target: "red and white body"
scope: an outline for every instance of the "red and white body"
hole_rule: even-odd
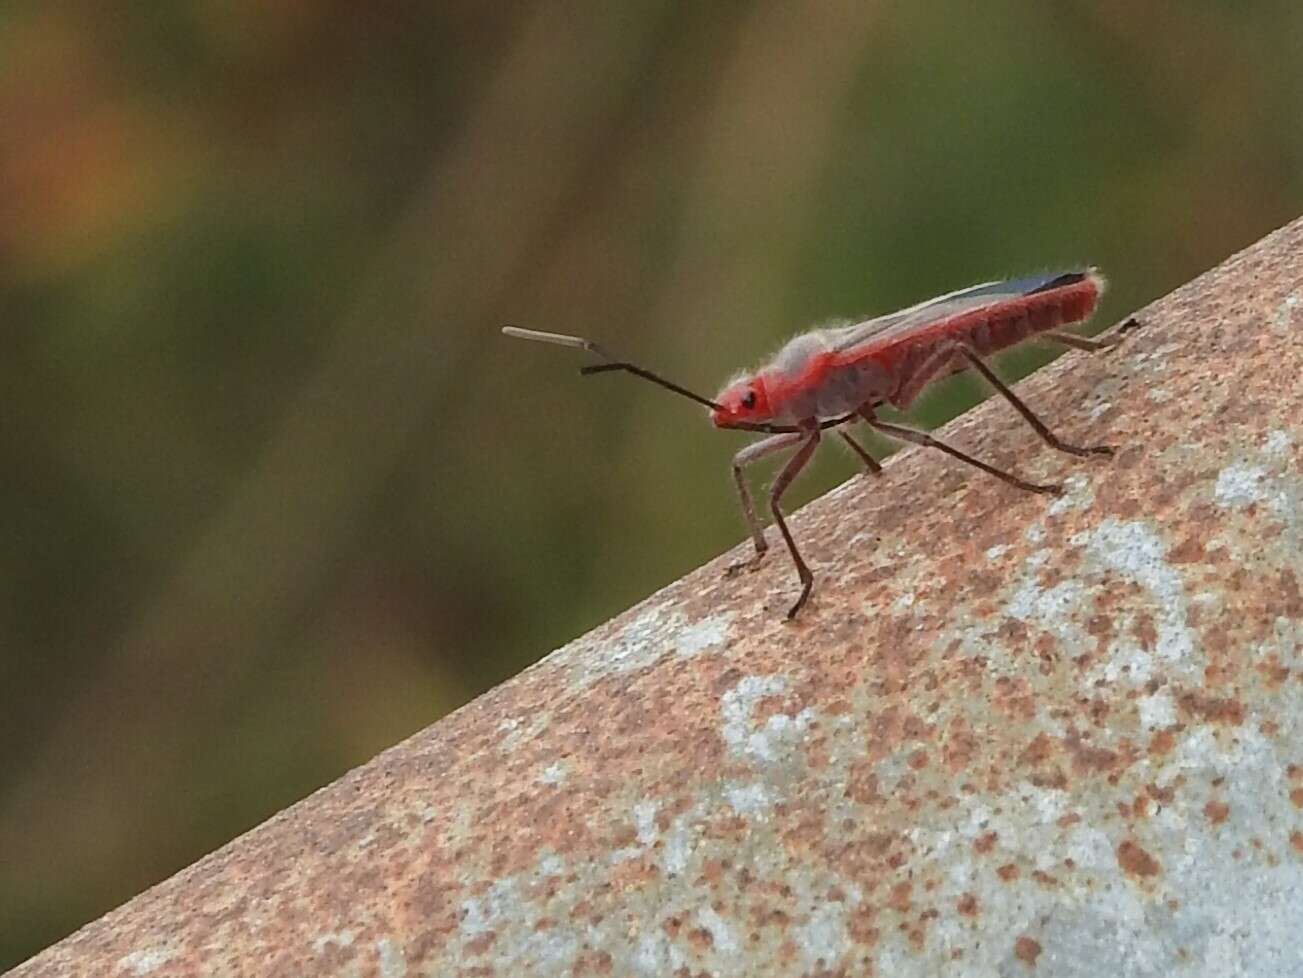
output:
[[[956,356],[962,346],[983,357],[1010,347],[1036,334],[1088,318],[1106,286],[1103,277],[1094,269],[982,284],[936,298],[900,311],[855,324],[811,331],[791,339],[768,364],[752,375],[730,383],[716,399],[720,407],[711,413],[714,424],[723,428],[760,424],[795,425],[838,418],[883,402],[904,409],[929,382],[969,365]]]
[[[580,368],[584,375],[625,370],[707,407],[715,426],[766,433],[770,436],[742,448],[733,458],[733,475],[758,559],[769,548],[743,472],[748,465],[776,453],[792,450],[769,491],[769,508],[799,575],[803,589],[786,616],[793,619],[811,593],[813,574],[802,558],[779,505],[783,493],[809,461],[824,432],[832,429],[860,457],[868,473],[882,475],[882,466],[844,429],[859,420],[891,438],[934,448],[1027,492],[1058,494],[1060,485],[1032,483],[922,432],[881,420],[874,409],[883,404],[905,409],[930,382],[968,368],[977,372],[1056,450],[1078,457],[1112,455],[1110,446],[1080,447],[1060,440],[984,362],[984,358],[1035,336],[1079,349],[1098,350],[1114,346],[1120,337],[1089,339],[1056,330],[1057,326],[1083,321],[1093,312],[1106,285],[1098,271],[1092,268],[972,286],[891,314],[854,324],[814,330],[791,339],[766,366],[727,385],[713,401],[634,363],[617,359],[591,341],[578,337],[504,326],[507,335],[586,350],[606,362]]]

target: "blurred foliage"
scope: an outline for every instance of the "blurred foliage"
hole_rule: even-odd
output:
[[[0,299],[4,534],[0,534],[0,967],[17,961],[206,852],[744,537],[726,466],[741,437],[714,432],[695,409],[651,388],[610,378],[579,380],[573,355],[501,340],[494,327],[504,320],[592,335],[705,389],[820,318],[883,312],[978,280],[1084,261],[1099,263],[1114,281],[1101,326],[1172,288],[1297,214],[1303,194],[1303,10],[1296,2],[891,4],[366,4],[192,0],[180,3],[0,5]],[[981,396],[961,380],[930,396],[916,417],[935,424]],[[852,461],[830,451],[794,495],[794,505],[849,475]],[[1044,361],[1022,353],[1003,364],[1013,374]]]

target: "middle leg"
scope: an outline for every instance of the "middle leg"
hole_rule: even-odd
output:
[[[838,434],[861,459],[865,467],[865,472],[874,476],[881,476],[883,472],[882,466],[875,458],[844,430],[839,430]]]

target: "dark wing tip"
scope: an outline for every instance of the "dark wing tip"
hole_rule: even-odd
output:
[[[1052,277],[1041,280],[1039,284],[1027,290],[1025,294],[1029,295],[1053,290],[1081,283],[1097,272],[1093,267],[1085,271],[1075,271],[1056,274]]]

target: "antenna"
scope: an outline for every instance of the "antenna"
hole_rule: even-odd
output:
[[[713,410],[723,410],[719,404],[670,381],[644,368],[629,362],[619,360],[592,341],[579,337],[528,329],[505,324],[502,328],[503,334],[517,338],[542,342],[584,350],[597,356],[607,362],[600,364],[588,365],[580,368],[581,376],[612,371],[623,371],[628,372],[690,399]]]

